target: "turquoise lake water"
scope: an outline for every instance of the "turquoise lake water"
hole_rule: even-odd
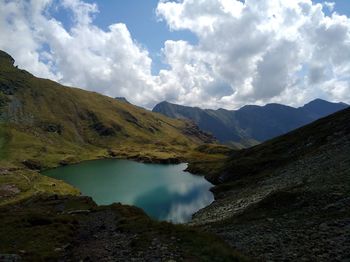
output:
[[[126,160],[97,160],[85,162],[75,165],[61,167],[43,172],[43,174],[60,180],[63,180],[79,189],[83,195],[92,197],[97,204],[106,205],[117,202],[124,204],[133,205],[141,208],[150,216],[155,219],[170,221],[176,223],[181,223],[189,221],[193,213],[208,205],[214,200],[212,194],[209,190],[212,185],[202,177],[193,175],[184,171],[188,164],[167,165],[138,163],[138,162]]]

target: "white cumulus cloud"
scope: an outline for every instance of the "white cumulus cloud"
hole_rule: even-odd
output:
[[[149,56],[148,51],[133,40],[125,24],[120,23],[110,25],[107,30],[103,30],[93,24],[93,18],[98,12],[97,4],[91,4],[78,0],[55,1],[51,0],[33,0],[29,1],[15,0],[10,1],[0,0],[0,34],[7,37],[0,37],[0,49],[7,51],[16,59],[16,63],[21,67],[26,69],[38,76],[54,79],[62,83],[100,92],[112,96],[126,96],[136,103],[148,106],[150,102],[155,103],[153,96],[156,92],[151,70],[152,61]],[[68,30],[62,24],[51,16],[50,11],[54,8],[59,8],[73,14],[72,25]]]
[[[175,97],[174,102],[195,104],[206,107],[220,107],[235,108],[247,103],[257,103],[278,102],[297,105],[317,97],[349,102],[346,93],[350,92],[349,86],[350,70],[350,18],[333,13],[330,17],[325,15],[322,4],[316,4],[309,0],[284,1],[280,0],[263,1],[253,0],[240,1],[232,0],[185,0],[181,1],[162,1],[158,4],[157,15],[166,22],[171,30],[191,30],[198,38],[198,43],[194,45],[181,41],[166,43],[163,52],[166,60],[172,68],[162,72],[162,74],[172,81],[163,80],[162,84],[166,86],[172,83],[177,83],[181,91]],[[324,3],[330,9],[334,8],[333,3]]]
[[[98,4],[87,3],[82,0],[0,0],[0,35],[0,49],[7,51],[15,58],[18,65],[38,76],[52,79],[67,84],[99,92],[111,96],[125,96],[133,103],[150,108],[157,102],[164,100],[182,104],[212,108],[236,108],[248,103],[261,104],[271,102],[277,102],[292,105],[298,105],[318,97],[336,101],[350,102],[350,18],[334,12],[334,2],[314,3],[310,0],[271,0],[267,1],[253,0],[203,0],[159,1],[156,11],[158,18],[166,23],[170,30],[188,30],[197,36],[198,42],[194,44],[181,40],[177,41],[169,40],[165,42],[161,52],[168,69],[160,70],[159,75],[151,75],[152,61],[146,48],[137,43],[130,34],[126,25],[121,23],[111,24],[107,29],[103,29],[94,24],[94,18],[99,15]],[[72,15],[69,27],[53,17],[56,9]],[[325,7],[331,15],[325,15]]]

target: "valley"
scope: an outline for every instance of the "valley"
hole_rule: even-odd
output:
[[[3,51],[0,55],[0,93],[3,101],[0,112],[2,149],[1,170],[8,175],[1,177],[2,183],[11,183],[18,180],[17,175],[10,174],[30,172],[31,180],[40,180],[44,188],[34,189],[33,182],[28,182],[24,187],[22,182],[16,182],[15,186],[25,195],[35,192],[47,191],[59,193],[62,189],[65,193],[68,187],[60,182],[55,182],[55,187],[50,186],[50,179],[35,175],[38,171],[88,160],[110,158],[134,159],[143,162],[166,163],[179,163],[187,160],[204,158],[213,159],[226,157],[220,153],[206,154],[195,149],[203,143],[214,143],[214,139],[209,135],[201,131],[190,122],[170,119],[163,116],[115,99],[79,89],[66,87],[49,80],[37,78],[25,71],[12,66],[15,60]],[[2,200],[2,202],[15,201],[15,198]],[[209,144],[208,147],[217,147]],[[22,198],[20,193],[17,197]]]
[[[96,260],[103,257],[108,261],[114,261],[117,256],[120,260],[149,261],[172,259],[206,261],[243,261],[247,260],[244,256],[233,250],[219,238],[211,234],[182,225],[176,225],[165,222],[158,222],[150,218],[141,210],[136,207],[118,204],[99,206],[90,198],[82,196],[78,189],[62,181],[41,175],[40,172],[54,167],[70,165],[89,160],[104,159],[129,159],[147,163],[177,163],[204,160],[213,161],[225,158],[231,150],[227,147],[215,144],[215,140],[190,122],[171,119],[113,98],[75,88],[66,87],[49,80],[37,78],[29,73],[14,66],[14,59],[4,52],[0,52],[0,96],[3,101],[0,105],[1,136],[0,195],[0,260],[12,261],[55,260],[73,261],[78,257],[84,260]]]
[[[96,93],[61,85],[50,80],[38,78],[14,66],[14,59],[4,52],[0,52],[0,217],[0,260],[14,261],[21,259],[25,261],[46,260],[62,261],[91,260],[115,261],[116,256],[121,261],[206,261],[296,260],[343,261],[349,257],[350,215],[349,211],[350,173],[350,108],[332,114],[328,109],[321,112],[316,121],[292,131],[285,129],[286,134],[269,139],[257,140],[249,136],[250,143],[242,145],[241,140],[229,145],[222,145],[211,135],[203,131],[188,119],[174,119],[133,105],[120,98],[116,99]],[[164,185],[176,187],[176,193],[190,191],[184,198],[193,199],[197,191],[186,188],[193,182],[207,193],[211,185],[201,177],[191,177],[189,173],[203,176],[215,186],[210,189],[214,198],[187,214],[186,219],[177,222],[187,222],[177,225],[162,221],[165,217],[154,216],[141,204],[145,211],[135,207],[137,201],[130,201],[125,205],[113,202],[122,200],[113,197],[108,203],[81,194],[83,185],[88,183],[91,190],[98,190],[98,183],[84,179],[93,176],[106,181],[102,187],[120,187],[128,193],[139,193],[141,186],[150,185],[150,203],[165,201],[169,194],[154,187],[173,168],[177,169],[174,176],[187,175],[177,188],[175,180],[165,180]],[[139,171],[131,171],[127,167],[113,174],[119,168],[114,163],[135,165]],[[116,177],[124,171],[130,180],[135,180],[137,184],[126,184],[122,177]],[[306,106],[310,113],[321,102],[317,101]],[[152,179],[143,181],[140,177],[144,172],[152,174]],[[86,171],[69,172],[75,165],[80,168],[86,166]],[[148,199],[144,194],[139,203]],[[166,171],[157,174],[158,167]],[[54,171],[52,176],[41,175]],[[109,163],[97,168],[98,163]],[[152,163],[148,167],[140,163]],[[129,160],[140,162],[130,164]],[[346,104],[336,104],[344,108]],[[70,177],[66,177],[64,169]]]
[[[150,1],[44,0],[0,0],[0,262],[249,262],[350,262],[350,0],[246,0],[154,0]]]

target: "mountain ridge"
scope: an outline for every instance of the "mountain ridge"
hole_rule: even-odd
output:
[[[252,145],[262,142],[312,122],[320,118],[345,108],[349,105],[342,103],[333,103],[320,99],[316,99],[298,108],[275,103],[267,104],[263,106],[253,105],[246,105],[237,110],[228,110],[220,108],[216,110],[210,109],[203,109],[196,107],[182,106],[164,101],[156,105],[152,111],[160,113],[173,118],[189,119],[195,122],[201,129],[214,135],[221,143],[238,143]],[[249,143],[244,143],[247,141],[254,141]]]

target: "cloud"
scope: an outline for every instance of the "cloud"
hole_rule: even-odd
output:
[[[166,23],[170,30],[189,30],[199,39],[195,45],[182,40],[176,41],[167,40],[161,51],[164,62],[169,68],[161,70],[158,75],[151,75],[152,61],[147,50],[134,40],[124,23],[111,24],[107,29],[102,29],[94,24],[94,18],[99,15],[98,5],[85,2],[81,0],[27,0],[0,0],[0,33],[6,37],[0,37],[0,48],[10,53],[15,58],[18,65],[41,77],[53,79],[62,83],[95,91],[111,96],[125,96],[133,103],[150,108],[159,101],[166,100],[177,103],[210,108],[236,108],[248,103],[260,104],[274,102],[298,105],[317,97],[338,101],[350,102],[350,19],[333,12],[334,3],[315,4],[310,0],[285,1],[281,0],[262,1],[254,0],[239,1],[235,0],[205,0],[159,1],[156,11],[158,17]],[[69,29],[53,16],[56,9],[71,14]],[[324,14],[324,5],[329,9],[330,15]]]
[[[39,16],[42,9],[46,1],[36,1],[32,3],[29,3],[25,1],[8,1],[0,0],[0,32],[2,36],[0,39],[0,49],[7,51],[15,57],[18,64],[23,68],[29,69],[31,71],[36,74],[50,78],[56,79],[55,75],[51,72],[50,67],[41,60],[39,51],[42,46],[36,31],[28,21],[33,19],[33,17]]]
[[[206,107],[220,107],[235,108],[248,103],[258,103],[277,102],[298,105],[316,97],[323,97],[332,100],[347,100],[347,96],[341,97],[340,93],[350,92],[349,85],[343,85],[349,81],[350,51],[350,18],[333,13],[327,17],[322,9],[322,4],[316,4],[308,0],[284,1],[280,0],[266,1],[246,0],[245,2],[233,0],[205,0],[199,1],[186,0],[182,1],[162,1],[158,4],[157,15],[166,22],[171,30],[190,30],[198,37],[198,44],[191,45],[182,41],[171,43],[172,49],[167,48],[167,43],[163,52],[172,69],[160,72],[181,86],[181,91],[173,102],[190,103]],[[174,47],[182,50],[174,56]],[[333,7],[333,3],[327,3],[328,8]],[[221,92],[221,86],[225,86],[225,92]],[[215,82],[222,83],[216,86],[212,89]],[[336,91],[332,92],[330,82]],[[176,60],[176,66],[170,62]],[[162,84],[167,85],[166,79]]]
[[[41,0],[23,1],[19,0],[9,1],[0,0],[0,29],[1,35],[9,36],[0,38],[0,48],[8,52],[14,56],[18,65],[41,77],[50,78],[66,84],[100,92],[112,96],[127,96],[132,102],[147,106],[155,101],[152,95],[156,94],[151,68],[152,61],[149,56],[148,51],[133,40],[125,24],[120,23],[110,25],[107,30],[103,30],[93,24],[93,18],[98,12],[97,4],[91,4],[78,0],[66,0],[59,2],[48,0]],[[54,9],[62,9],[73,14],[72,25],[68,31],[60,21],[53,18],[50,13]]]
[[[335,3],[333,2],[326,2],[328,1],[324,2],[324,6],[326,6],[331,13],[334,9],[335,5]]]
[[[174,223],[184,223],[190,220],[193,214],[199,210],[207,206],[212,202],[213,202],[213,197],[210,192],[206,194],[200,194],[196,197],[191,199],[191,201],[180,201],[172,203],[172,204],[168,213],[164,219],[164,220],[173,222]],[[204,189],[198,189],[203,191],[207,189],[202,188]],[[195,192],[188,192],[191,193],[197,193]]]

